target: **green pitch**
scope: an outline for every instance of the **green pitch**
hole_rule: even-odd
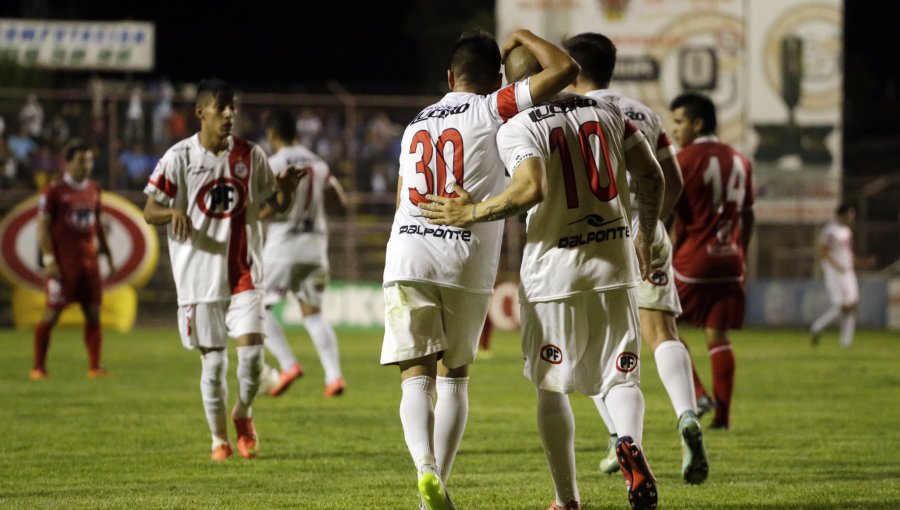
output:
[[[348,389],[341,399],[324,400],[321,370],[309,340],[301,331],[291,336],[308,374],[279,399],[260,398],[254,408],[261,445],[260,458],[250,462],[236,456],[223,466],[209,461],[209,438],[198,392],[200,362],[197,353],[183,350],[173,329],[142,329],[126,335],[105,335],[105,363],[113,375],[103,380],[88,380],[80,330],[56,331],[49,355],[49,381],[27,381],[31,360],[31,332],[0,331],[3,433],[0,437],[0,508],[53,509],[417,509],[414,473],[403,439],[397,409],[400,394],[397,369],[378,366],[380,332],[338,331]],[[707,431],[711,470],[707,484],[687,487],[679,477],[680,454],[675,417],[659,381],[651,354],[643,353],[643,386],[647,402],[645,450],[659,481],[660,509],[898,509],[900,501],[900,334],[862,331],[853,350],[842,351],[833,332],[813,351],[803,332],[761,330],[733,334],[738,367],[731,432]],[[522,375],[517,334],[495,334],[492,357],[477,361],[471,377],[469,425],[448,486],[460,509],[542,510],[552,499],[552,489],[534,420],[534,389]],[[622,475],[602,476],[594,471],[608,440],[601,422],[588,398],[572,395],[576,416],[580,490],[587,509],[628,509]],[[708,359],[697,331],[686,331],[704,382],[709,380]],[[233,350],[229,373],[232,403],[236,392]]]

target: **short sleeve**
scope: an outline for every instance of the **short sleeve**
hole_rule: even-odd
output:
[[[655,145],[655,153],[657,161],[661,162],[667,159],[675,156],[675,152],[674,147],[671,142],[665,131],[661,130],[657,138]]]
[[[527,159],[534,157],[542,157],[542,154],[532,134],[525,127],[518,123],[513,122],[502,126],[498,132],[497,137],[498,152],[509,174],[512,175],[520,164]]]
[[[263,150],[258,145],[253,145],[251,152],[251,163],[256,180],[257,199],[261,202],[266,200],[276,192],[275,176],[267,157]]]
[[[182,181],[179,161],[174,152],[170,150],[159,160],[144,189],[145,194],[152,197],[159,203],[168,207],[173,204],[177,194],[178,188]]]
[[[506,122],[522,110],[532,107],[533,103],[530,87],[530,78],[523,81],[514,83],[500,89],[490,95],[490,102],[492,115],[500,122]]]
[[[627,118],[623,118],[624,122],[623,143],[623,149],[626,153],[628,151],[642,142],[646,139],[641,131]]]

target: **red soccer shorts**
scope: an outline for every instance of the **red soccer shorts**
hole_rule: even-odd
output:
[[[74,302],[87,304],[91,306],[100,306],[102,293],[102,282],[97,261],[84,261],[80,264],[70,264],[60,265],[60,279],[47,279],[45,283],[46,299],[47,308],[61,309]]]
[[[676,286],[683,310],[680,319],[688,322],[695,327],[702,327],[720,330],[741,329],[743,325],[745,311],[746,295],[743,282],[707,283],[700,284],[683,282],[676,277]]]

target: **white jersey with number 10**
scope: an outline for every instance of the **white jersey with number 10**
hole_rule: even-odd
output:
[[[495,143],[496,133],[501,125],[520,111],[532,105],[529,80],[502,88],[487,97],[471,93],[450,92],[439,102],[422,110],[406,129],[402,140],[399,172],[402,179],[398,209],[395,215],[386,255],[384,282],[409,281],[425,282],[482,293],[491,293],[494,285],[504,223],[500,221],[477,224],[467,229],[435,226],[422,217],[418,204],[424,201],[427,194],[456,197],[453,186],[457,182],[470,194],[473,201],[480,202],[502,192],[505,187],[506,174]]]

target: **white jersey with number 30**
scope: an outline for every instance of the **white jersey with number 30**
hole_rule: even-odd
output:
[[[645,139],[639,130],[613,104],[574,94],[561,94],[555,100],[522,112],[500,129],[497,142],[502,158],[511,173],[524,161],[535,156],[546,161],[547,192],[543,202],[529,209],[527,219],[527,238],[521,269],[521,279],[526,298],[530,301],[557,300],[579,292],[637,286],[640,278],[630,219],[630,203],[625,172],[624,153]]]
[[[520,111],[532,105],[529,79],[503,88],[486,97],[471,93],[450,92],[439,102],[424,109],[406,128],[401,144],[400,171],[402,187],[387,249],[384,277],[384,284],[397,281],[420,281],[482,293],[492,293],[498,263],[504,222],[479,223],[467,229],[435,226],[422,217],[418,204],[424,201],[427,194],[456,197],[453,186],[457,182],[470,194],[473,201],[479,202],[503,192],[506,174],[495,143],[496,133],[501,125]]]

